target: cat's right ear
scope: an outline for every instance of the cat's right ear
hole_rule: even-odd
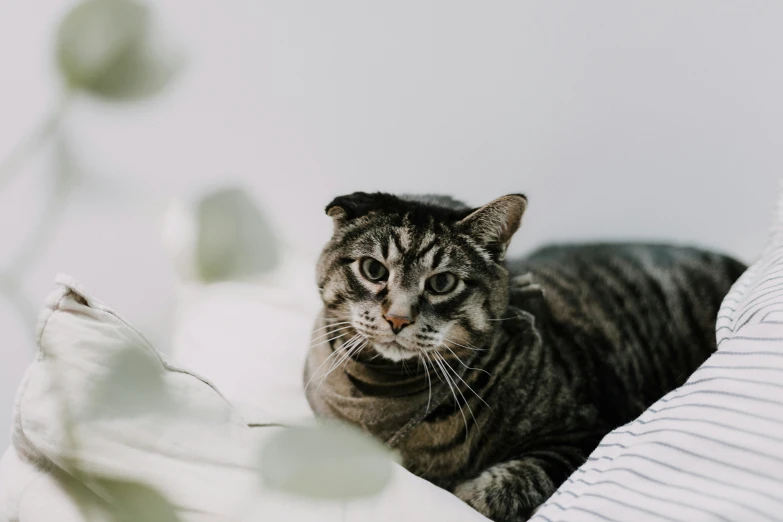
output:
[[[348,219],[348,215],[346,210],[342,206],[330,204],[326,209],[326,214],[332,218],[335,231],[342,227]]]
[[[371,213],[376,203],[375,201],[376,195],[362,192],[356,192],[351,194],[337,197],[326,207],[326,214],[333,219],[334,229],[336,231],[351,220]]]

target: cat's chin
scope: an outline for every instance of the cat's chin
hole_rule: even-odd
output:
[[[374,350],[383,357],[394,362],[399,362],[417,357],[417,351],[405,347],[396,342],[393,341],[388,343],[373,343]]]

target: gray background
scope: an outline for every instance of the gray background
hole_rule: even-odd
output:
[[[694,243],[720,249],[751,261],[762,247],[783,165],[783,30],[783,3],[775,1],[593,2],[449,1],[344,2],[162,0],[155,2],[164,25],[188,53],[188,68],[164,96],[142,104],[116,106],[89,100],[78,102],[66,122],[80,163],[92,180],[75,194],[48,247],[24,277],[25,292],[37,306],[50,290],[55,272],[71,273],[164,347],[169,337],[177,278],[160,240],[161,215],[171,197],[189,198],[219,184],[239,183],[254,193],[282,240],[313,256],[330,230],[322,208],[335,195],[356,190],[450,193],[476,205],[508,192],[526,192],[531,206],[512,248],[518,254],[548,241],[599,239],[652,239]],[[51,62],[52,31],[68,3],[54,0],[0,2],[0,158],[44,115],[57,90]],[[29,234],[45,204],[47,155],[45,150],[0,197],[0,264],[7,262]],[[0,300],[0,447],[5,445],[13,394],[34,351],[27,330],[10,305]]]

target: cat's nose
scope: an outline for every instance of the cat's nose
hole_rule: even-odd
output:
[[[405,327],[412,323],[414,321],[408,316],[402,316],[390,314],[386,314],[384,317],[390,325],[394,333],[397,334]]]

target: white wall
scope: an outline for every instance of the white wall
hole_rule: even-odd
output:
[[[89,101],[78,103],[67,122],[82,164],[102,185],[90,185],[74,199],[43,256],[30,266],[23,285],[36,306],[50,290],[55,272],[69,272],[162,344],[168,339],[175,276],[159,240],[159,215],[169,197],[189,196],[215,184],[238,181],[252,189],[286,241],[314,254],[330,229],[322,209],[333,195],[358,190],[451,193],[476,205],[507,192],[526,192],[531,207],[513,247],[518,253],[551,240],[641,238],[700,243],[751,260],[761,248],[783,162],[783,30],[783,3],[775,1],[592,2],[489,2],[447,1],[345,2],[159,0],[156,5],[189,54],[188,69],[162,99],[122,108]],[[55,92],[50,60],[51,32],[65,5],[57,0],[0,2],[0,158],[43,115]],[[0,266],[20,246],[43,205],[39,198],[47,163],[44,155],[0,199]],[[13,393],[33,351],[25,327],[9,307],[0,303],[0,411],[9,412]],[[4,445],[8,414],[0,413],[0,447]]]

